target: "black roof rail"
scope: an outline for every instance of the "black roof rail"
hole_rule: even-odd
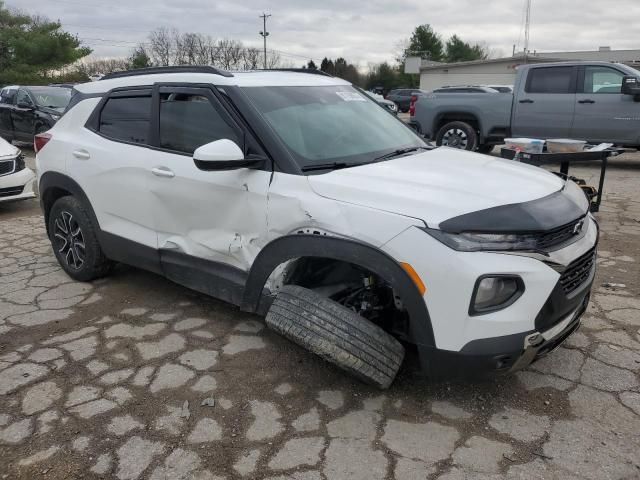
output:
[[[257,71],[265,71],[288,72],[303,73],[320,75],[324,76],[333,77],[333,75],[318,69],[300,68],[271,68],[273,69],[259,70]]]
[[[233,74],[227,71],[211,66],[195,66],[182,65],[178,66],[174,66],[152,67],[142,68],[124,71],[114,72],[105,75],[99,80],[105,80],[109,79],[152,74],[175,73],[206,73],[220,75],[226,77],[233,77]]]

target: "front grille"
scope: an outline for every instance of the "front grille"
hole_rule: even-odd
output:
[[[0,176],[10,174],[14,172],[15,168],[15,159],[10,159],[12,160],[8,160],[0,161]]]
[[[571,263],[563,273],[560,278],[560,282],[566,295],[574,291],[588,279],[595,265],[596,253],[595,247],[590,250]]]
[[[546,232],[539,234],[537,237],[538,249],[545,250],[547,249],[563,243],[580,233],[582,225],[585,221],[584,217],[583,217],[568,224]],[[575,226],[580,225],[579,228]]]
[[[24,184],[20,186],[4,188],[0,188],[0,197],[5,197],[17,195],[23,193],[24,188]]]

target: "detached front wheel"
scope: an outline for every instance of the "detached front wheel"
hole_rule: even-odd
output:
[[[392,336],[376,325],[336,302],[320,295],[311,290],[292,285],[282,287],[266,315],[266,326],[366,383],[385,389],[391,385],[402,363],[404,356],[404,347]]]
[[[465,150],[474,151],[478,146],[478,135],[474,127],[466,122],[458,121],[454,121],[443,125],[438,131],[436,135],[436,144],[439,146],[446,146]]]

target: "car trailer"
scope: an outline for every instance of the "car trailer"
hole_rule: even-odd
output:
[[[549,164],[560,164],[560,174],[563,178],[574,180],[585,192],[591,201],[590,210],[598,213],[601,202],[608,160],[609,156],[616,156],[628,150],[623,148],[610,148],[598,151],[588,151],[565,153],[551,153],[547,152],[539,153],[528,153],[512,149],[501,148],[501,157],[507,159],[512,160],[516,159],[523,163],[538,166]],[[600,176],[597,191],[592,187],[587,186],[584,181],[573,177],[569,176],[569,168],[572,163],[597,162],[601,162]]]

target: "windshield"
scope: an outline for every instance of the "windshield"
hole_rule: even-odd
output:
[[[640,70],[636,69],[632,67],[627,67],[631,72],[628,74],[634,75],[640,78]]]
[[[69,102],[71,97],[71,88],[55,87],[31,87],[29,89],[36,102],[40,106],[54,108],[65,108]]]
[[[321,164],[342,163],[345,167],[371,162],[383,155],[400,149],[425,147],[425,143],[408,127],[383,108],[351,86],[314,86],[310,87],[245,87],[244,91],[287,147],[303,169]]]

